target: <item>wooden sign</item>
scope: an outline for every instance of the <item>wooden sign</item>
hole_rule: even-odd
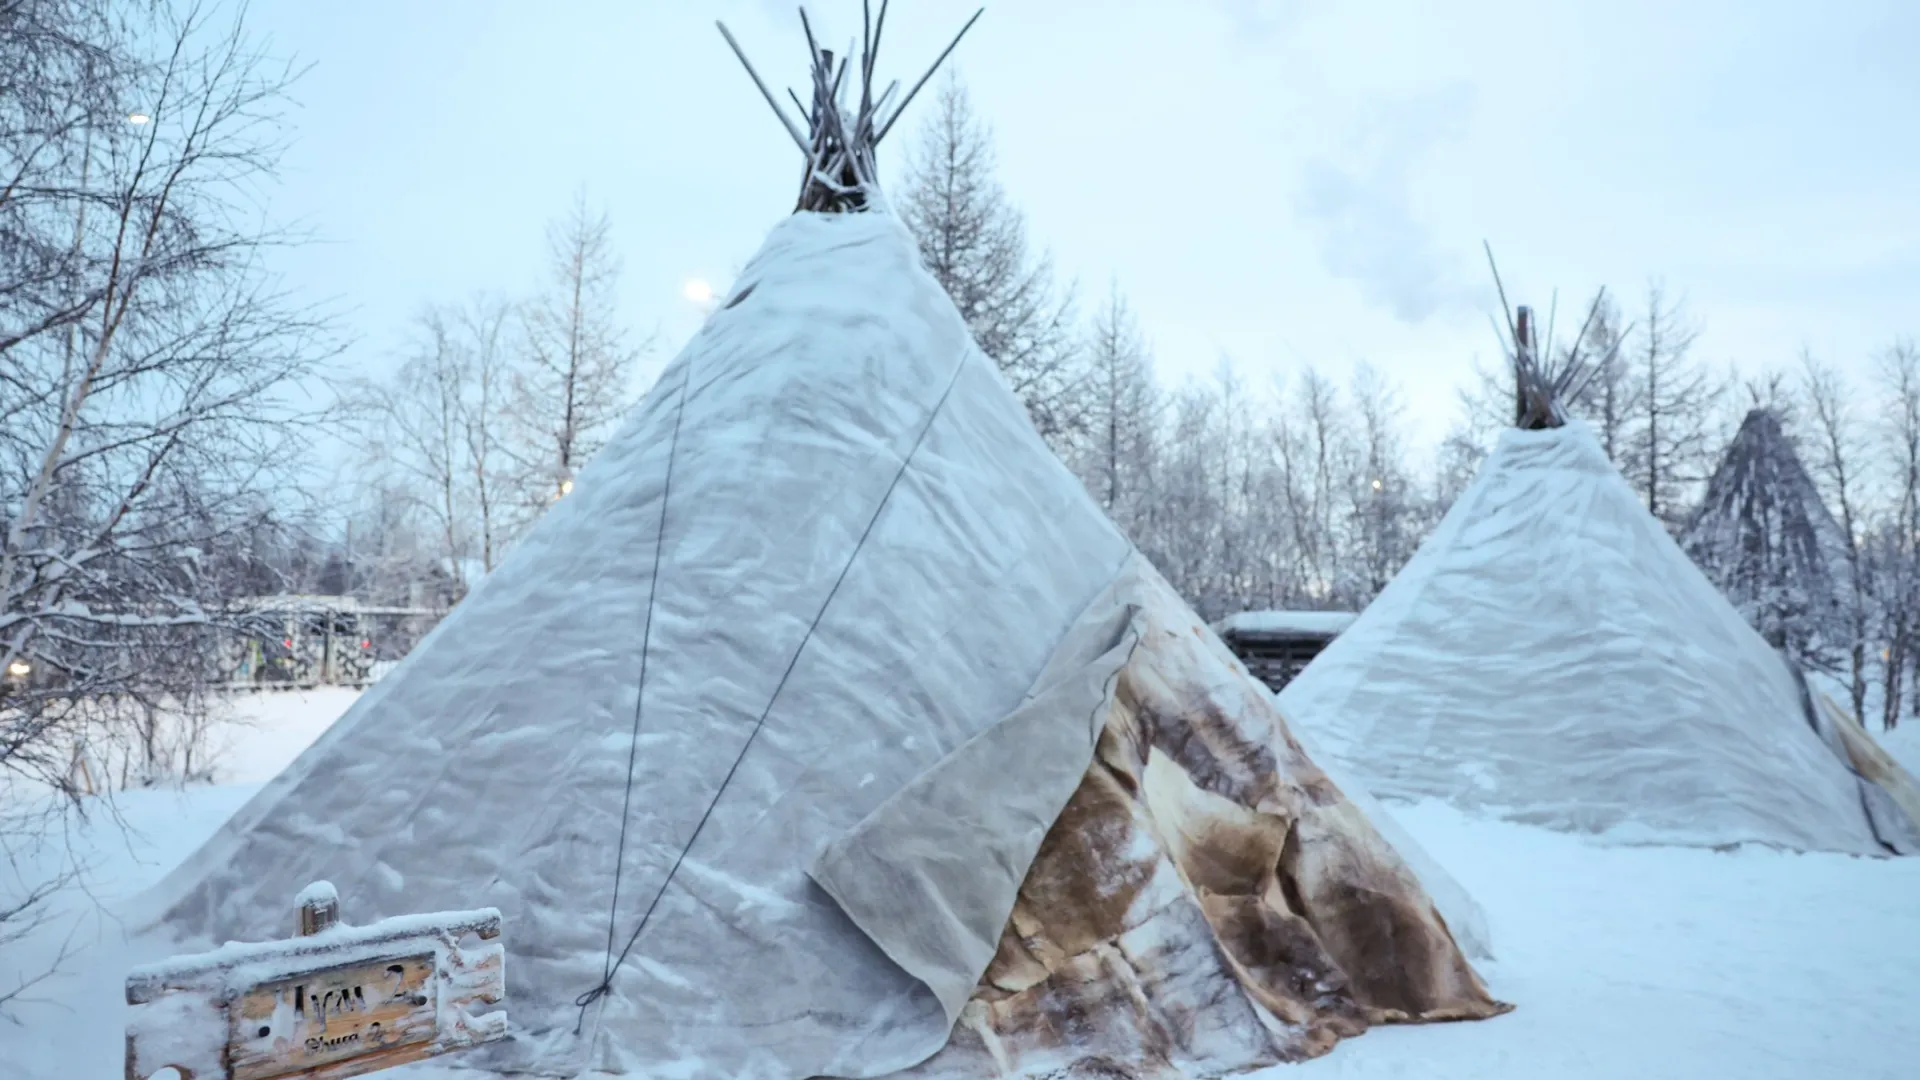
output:
[[[437,1005],[428,992],[435,973],[434,955],[428,954],[334,968],[254,986],[229,1008],[229,1067],[233,1080],[266,1080],[286,1074],[289,1057],[305,1070],[375,1054],[393,1056],[412,1048],[430,1046],[436,1034]]]
[[[127,1002],[135,1008],[127,1030],[126,1078],[143,1080],[170,1066],[188,1080],[341,1080],[504,1038],[508,1029],[504,1010],[481,1011],[505,999],[500,913],[493,909],[400,917],[360,928],[338,923],[338,901],[330,885],[318,883],[300,894],[298,937],[278,942],[229,944],[210,953],[179,957],[133,971],[127,979]],[[479,944],[462,947],[469,935]]]

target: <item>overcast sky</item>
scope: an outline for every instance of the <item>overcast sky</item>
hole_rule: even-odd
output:
[[[1031,235],[1090,299],[1114,280],[1135,306],[1168,380],[1209,375],[1224,354],[1261,382],[1313,364],[1339,378],[1367,359],[1399,381],[1423,437],[1443,429],[1473,355],[1492,355],[1491,291],[1479,244],[1491,241],[1515,301],[1574,306],[1601,283],[1636,299],[1654,276],[1687,299],[1706,359],[1754,368],[1789,364],[1802,345],[1859,373],[1894,336],[1920,334],[1920,3],[1898,0],[1529,3],[1317,0],[998,0],[955,55],[981,116],[993,126],[1004,187],[1028,216]],[[762,71],[779,85],[800,85],[806,57],[793,5],[762,0],[562,0],[547,4],[444,0],[255,0],[250,21],[276,48],[314,65],[297,87],[296,140],[274,210],[311,226],[321,239],[284,262],[293,288],[340,303],[365,368],[392,364],[407,316],[425,302],[530,289],[542,266],[544,228],[580,188],[612,215],[631,323],[662,332],[664,362],[701,318],[680,292],[689,277],[724,285],[794,200],[798,156],[711,24],[724,17]],[[914,77],[974,7],[954,0],[896,0],[882,57],[883,76]],[[858,33],[858,0],[820,0],[809,7],[831,42]],[[925,110],[919,104],[881,152],[889,176]]]

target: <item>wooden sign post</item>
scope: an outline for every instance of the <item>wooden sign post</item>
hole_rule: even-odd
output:
[[[340,923],[338,898],[330,884],[310,885],[296,900],[298,936],[285,941],[228,944],[209,953],[177,957],[132,971],[127,978],[126,997],[132,1011],[126,1038],[126,1079],[144,1080],[171,1066],[186,1080],[340,1080],[506,1038],[505,1010],[479,1011],[504,1000],[504,952],[499,911],[492,909],[397,917],[359,928]],[[473,947],[460,944],[469,935],[479,940]]]

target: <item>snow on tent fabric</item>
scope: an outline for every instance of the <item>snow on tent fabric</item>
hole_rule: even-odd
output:
[[[512,1042],[478,1060],[496,1069],[669,1071],[680,1066],[740,1077],[875,1076],[918,1065],[930,1076],[980,1067],[988,1033],[1015,1063],[1091,1051],[1211,1073],[1315,1053],[1372,1021],[1488,1015],[1496,1010],[1407,866],[1294,745],[1268,696],[1134,552],[1046,447],[889,215],[797,215],[778,227],[741,278],[751,297],[715,316],[662,378],[660,387],[521,546],[400,665],[160,888],[168,926],[193,938],[274,936],[287,894],[324,876],[366,917],[486,903],[506,913]],[[600,981],[648,594],[656,607],[617,927],[628,932],[710,801],[714,818],[579,1038],[573,999]],[[1095,1033],[1083,1047],[1037,1046],[1037,1010],[1069,993]],[[659,577],[650,575],[673,413],[687,386]],[[753,750],[723,789],[722,779],[797,650],[800,654]],[[1171,1019],[1226,990],[1197,1031]],[[850,557],[845,583],[810,634],[809,621]],[[857,558],[861,529],[886,500]]]
[[[1415,556],[1356,622],[1279,695],[1283,712],[1379,797],[1439,797],[1520,820],[1632,841],[1717,845],[1753,842],[1794,849],[1888,854],[1891,838],[1876,833],[1860,777],[1816,734],[1788,665],[1741,617],[1646,511],[1584,424],[1507,431],[1477,477]]]
[[[818,109],[803,211],[780,224],[637,412],[516,550],[404,660],[150,897],[164,930],[188,939],[276,936],[286,895],[318,877],[333,881],[361,917],[486,904],[504,913],[511,1040],[471,1052],[461,1063],[503,1072],[760,1078],[1034,1076],[1095,1064],[1111,1077],[1213,1076],[1315,1055],[1373,1023],[1485,1017],[1499,1012],[1412,870],[1294,741],[1274,705],[1053,457],[896,220],[866,190],[871,147],[827,155]]]
[[[1783,652],[1798,681],[1803,711],[1836,760],[1857,774],[1863,807],[1876,837],[1895,854],[1920,854],[1920,787],[1846,712],[1806,683],[1800,664],[1843,666],[1851,636],[1843,598],[1852,588],[1845,531],[1831,514],[1773,410],[1751,409],[1708,482],[1705,496],[1680,538],[1681,547],[1763,638]]]

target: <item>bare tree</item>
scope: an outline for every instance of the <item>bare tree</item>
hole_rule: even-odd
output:
[[[352,510],[347,525],[351,539],[349,556],[356,592],[375,603],[440,611],[459,599],[458,591],[444,564],[438,530],[424,511],[411,479],[392,470],[361,470],[354,488]]]
[[[1450,436],[1476,448],[1481,456],[1491,451],[1500,431],[1512,426],[1514,390],[1512,373],[1504,362],[1490,366],[1476,353],[1469,361],[1469,374],[1455,389],[1457,415]]]
[[[1218,425],[1207,442],[1213,456],[1207,475],[1215,490],[1213,501],[1220,514],[1212,537],[1208,592],[1219,610],[1230,610],[1252,591],[1249,570],[1255,560],[1256,543],[1250,528],[1254,442],[1257,430],[1249,395],[1230,358],[1222,356],[1215,371],[1214,384],[1217,405],[1212,413]]]
[[[322,354],[319,322],[279,297],[260,265],[261,250],[281,238],[247,225],[246,186],[271,174],[279,149],[276,119],[289,76],[252,48],[237,21],[222,34],[194,9],[159,8],[130,17],[106,17],[84,6],[44,3],[9,9],[68,21],[78,74],[62,106],[86,118],[53,134],[55,145],[8,151],[16,172],[0,203],[10,234],[38,238],[39,263],[8,265],[1,333],[5,544],[0,559],[0,665],[41,663],[60,674],[59,689],[17,691],[4,698],[7,718],[46,717],[42,702],[76,703],[167,676],[142,658],[153,634],[180,634],[212,623],[192,554],[258,516],[256,493],[270,486],[300,409],[291,393]],[[23,747],[0,748],[0,765],[18,764]],[[128,101],[137,102],[138,124],[128,123]]]
[[[307,378],[331,349],[324,320],[288,302],[262,267],[263,253],[287,238],[261,225],[257,198],[278,162],[289,71],[251,43],[239,19],[219,24],[197,6],[113,5],[82,0],[11,0],[0,5],[0,776],[43,790],[74,792],[71,768],[82,753],[119,746],[134,758],[128,779],[149,782],[205,766],[196,745],[225,637],[236,621],[208,558],[273,512],[264,494],[290,486],[301,427],[315,412],[303,398]],[[162,715],[185,718],[171,747],[155,726]]]
[[[1681,306],[1670,302],[1658,283],[1648,286],[1647,306],[1628,370],[1637,388],[1627,440],[1625,469],[1651,513],[1674,529],[1683,523],[1691,488],[1705,479],[1716,447],[1712,420],[1725,386],[1690,354],[1700,332],[1688,322]]]
[[[1160,407],[1159,392],[1153,381],[1152,360],[1130,309],[1115,283],[1093,323],[1086,352],[1090,367],[1086,399],[1086,439],[1075,459],[1084,482],[1113,519],[1131,532],[1141,527],[1140,514],[1151,491]]]
[[[1867,687],[1867,653],[1870,615],[1866,573],[1861,542],[1861,473],[1859,463],[1865,452],[1847,388],[1835,370],[1816,361],[1809,350],[1801,353],[1802,384],[1814,434],[1813,471],[1824,487],[1824,495],[1836,507],[1844,541],[1844,556],[1848,579],[1844,591],[1849,632],[1848,653],[1849,693],[1854,716],[1863,718]]]
[[[950,74],[910,156],[896,207],[918,242],[923,262],[957,306],[982,350],[994,361],[1025,404],[1039,432],[1061,453],[1083,432],[1086,375],[1075,348],[1071,297],[1056,297],[1050,260],[1029,255],[1024,221],[994,179],[995,162],[989,131],[976,118],[959,77]]]
[[[438,537],[436,564],[456,597],[467,589],[470,563],[490,573],[521,534],[557,499],[570,492],[576,471],[601,447],[636,395],[636,371],[649,343],[630,345],[617,313],[617,264],[605,216],[591,213],[581,199],[569,216],[549,228],[550,278],[544,291],[522,305],[479,294],[457,306],[429,305],[415,318],[415,342],[390,379],[361,382],[357,396],[367,457],[389,468],[388,497],[404,493]]]
[[[1349,602],[1357,608],[1371,601],[1412,555],[1417,539],[1411,481],[1405,470],[1405,452],[1400,429],[1404,408],[1397,389],[1369,364],[1361,364],[1354,373],[1351,389],[1352,408],[1359,425],[1357,455],[1360,466],[1349,487],[1353,525],[1353,583],[1349,587]]]
[[[1873,570],[1879,602],[1882,645],[1883,729],[1896,728],[1902,713],[1908,668],[1917,661],[1916,631],[1920,631],[1920,501],[1920,348],[1903,340],[1890,347],[1879,359],[1877,375],[1882,398],[1881,435],[1888,451],[1894,504],[1889,520],[1877,533],[1873,547]]]
[[[1347,395],[1311,367],[1267,395],[1251,391],[1229,360],[1223,360],[1213,379],[1191,382],[1168,398],[1151,435],[1150,470],[1129,470],[1128,439],[1148,441],[1137,418],[1146,410],[1122,411],[1128,422],[1090,428],[1111,437],[1091,440],[1079,461],[1092,493],[1112,505],[1127,506],[1131,488],[1143,493],[1124,523],[1137,545],[1204,617],[1253,608],[1358,608],[1371,600],[1412,554],[1433,518],[1428,497],[1416,490],[1403,433],[1400,392],[1377,372],[1362,365]],[[1097,358],[1129,355],[1114,343],[1131,340],[1109,316],[1117,302],[1103,312],[1089,353]],[[1139,386],[1129,379],[1103,379],[1110,366],[1096,362],[1093,388]],[[1094,393],[1092,416],[1106,416],[1102,402],[1145,399]]]
[[[500,413],[512,376],[505,338],[509,331],[510,309],[504,302],[479,296],[458,314],[461,355],[458,368],[466,384],[457,398],[466,470],[476,510],[482,571],[490,574],[520,520],[511,504],[510,492],[514,484],[501,429]]]
[[[1291,602],[1322,606],[1336,601],[1345,555],[1336,525],[1349,460],[1344,437],[1349,427],[1333,383],[1310,366],[1295,382],[1290,399],[1283,405],[1274,425],[1274,441],[1280,472],[1277,483],[1283,497],[1294,559],[1289,591],[1295,594]]]
[[[459,339],[460,314],[429,305],[415,318],[415,343],[389,380],[359,384],[355,398],[356,410],[363,419],[362,438],[368,461],[386,466],[396,474],[396,489],[407,493],[416,508],[427,516],[438,539],[436,561],[449,577],[457,593],[464,594],[467,585],[466,567],[473,553],[468,419],[474,413],[471,353]]]
[[[1490,450],[1485,439],[1477,436],[1468,422],[1460,421],[1451,426],[1440,441],[1430,474],[1429,487],[1419,529],[1422,535],[1436,526],[1465,492],[1477,476]]]
[[[1219,616],[1224,599],[1212,594],[1213,571],[1212,548],[1222,524],[1224,509],[1218,503],[1218,486],[1211,474],[1218,457],[1211,445],[1218,407],[1217,398],[1207,387],[1190,384],[1172,395],[1154,503],[1146,529],[1134,539],[1172,585],[1207,617]]]
[[[362,448],[369,463],[388,472],[383,485],[389,496],[402,495],[429,521],[438,543],[434,563],[450,581],[457,597],[469,587],[469,567],[476,561],[482,574],[491,572],[526,525],[560,493],[551,485],[551,471],[528,471],[524,445],[511,441],[524,414],[508,408],[531,405],[521,396],[525,367],[515,361],[514,343],[518,332],[511,303],[478,293],[459,306],[425,306],[414,320],[414,342],[394,373],[386,379],[360,381],[355,392]]]
[[[1591,368],[1591,374],[1570,405],[1594,430],[1608,459],[1620,466],[1627,457],[1629,424],[1639,411],[1641,398],[1640,389],[1629,371],[1623,338],[1626,332],[1617,307],[1609,295],[1602,294],[1593,310],[1594,318],[1584,338],[1565,347],[1570,350],[1577,347]]]
[[[640,363],[652,346],[651,338],[634,344],[619,319],[616,292],[620,267],[606,214],[592,211],[581,194],[567,216],[549,227],[549,277],[545,289],[524,307],[525,361],[513,374],[513,452],[528,475],[524,494],[532,498],[534,511],[571,490],[574,474],[600,447],[637,395],[636,377]]]

